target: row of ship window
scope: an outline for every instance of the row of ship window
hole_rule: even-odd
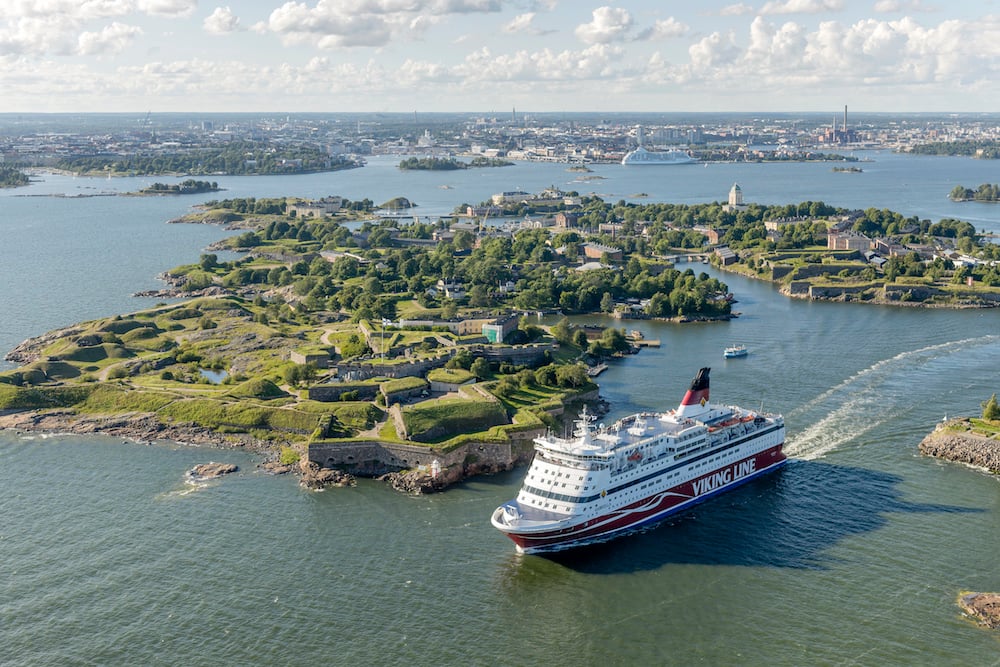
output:
[[[600,494],[584,497],[571,496],[552,492],[525,485],[523,490],[540,497],[558,501],[576,504],[591,502],[599,498]],[[738,453],[735,449],[726,454],[720,455],[694,465],[690,469],[699,468],[726,458],[733,458]],[[550,509],[551,503],[543,503],[539,500],[532,499],[527,502]],[[680,476],[680,472],[673,472],[659,478],[664,481]],[[564,506],[562,510],[571,511],[571,506]],[[649,484],[643,484],[638,490],[644,489]],[[529,475],[529,479],[534,479],[534,475]],[[579,491],[579,485],[575,485],[575,489]],[[587,481],[592,481],[592,477],[588,477]],[[584,490],[590,489],[585,485]],[[582,481],[582,475],[578,478]],[[557,506],[552,509],[559,509]],[[567,485],[563,483],[563,488]]]

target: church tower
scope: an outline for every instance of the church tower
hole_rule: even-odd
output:
[[[734,183],[729,193],[728,202],[730,207],[744,206],[742,190],[739,185]]]

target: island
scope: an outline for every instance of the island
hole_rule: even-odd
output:
[[[995,474],[1000,474],[1000,408],[994,393],[983,405],[982,415],[978,418],[972,417],[965,417],[946,420],[938,424],[934,430],[921,441],[919,448],[921,454],[932,456],[984,468]]]
[[[138,194],[145,195],[173,195],[196,194],[208,192],[216,192],[220,190],[216,181],[210,182],[191,179],[187,179],[177,184],[168,184],[156,182],[149,186],[140,190]]]
[[[121,176],[185,174],[190,175],[210,175],[297,174],[348,169],[363,166],[363,160],[346,155],[331,156],[323,147],[307,144],[288,145],[262,141],[240,140],[220,145],[200,146],[192,148],[169,148],[153,145],[145,152],[122,154],[79,155],[61,158],[52,166],[56,169],[80,175]]]
[[[957,156],[967,156],[982,159],[1000,159],[1000,141],[990,138],[952,141],[940,142],[925,142],[908,147],[905,151],[915,154]]]
[[[500,167],[513,166],[514,163],[505,159],[478,156],[467,162],[462,161],[452,158],[426,157],[412,157],[402,160],[397,167],[402,170],[416,170],[445,171],[489,167]]]
[[[964,612],[984,627],[995,629],[1000,629],[1000,593],[963,592],[959,595],[958,604]]]
[[[953,201],[962,202],[969,201],[995,202],[1000,201],[1000,185],[985,183],[980,185],[974,190],[958,184],[949,194],[949,198]]]
[[[983,468],[994,474],[1000,474],[1000,409],[995,393],[988,400],[982,403],[982,413],[979,418],[967,417],[945,420],[937,425],[934,430],[921,441],[918,448],[921,454]],[[962,611],[986,628],[1000,629],[1000,593],[962,592],[957,599]]]
[[[30,181],[29,177],[26,173],[16,166],[0,164],[0,188],[10,188],[28,185]]]
[[[16,429],[111,434],[142,441],[169,440],[255,449],[310,474],[309,479],[345,484],[341,474],[379,476],[403,491],[435,491],[471,475],[508,469],[530,458],[533,439],[577,412],[580,402],[601,402],[589,370],[606,363],[623,363],[639,349],[622,328],[573,326],[564,316],[548,326],[537,323],[536,312],[611,313],[687,321],[731,318],[729,289],[716,279],[649,256],[643,249],[597,245],[575,230],[477,228],[447,219],[435,224],[371,218],[355,229],[344,225],[361,212],[343,206],[347,198],[330,196],[317,201],[238,199],[217,201],[201,213],[234,223],[240,232],[218,246],[242,252],[243,257],[226,263],[211,252],[162,276],[171,286],[158,296],[187,298],[134,313],[80,323],[24,342],[7,356],[22,366],[0,374],[0,426]]]
[[[773,207],[742,203],[737,185],[728,205],[613,202],[552,187],[536,194],[507,190],[478,205],[463,204],[434,222],[383,213],[369,198],[235,198],[208,202],[180,222],[224,224],[236,233],[209,248],[238,252],[238,259],[223,262],[213,251],[161,275],[168,287],[144,295],[173,300],[143,311],[84,322],[25,341],[7,356],[22,367],[0,374],[0,427],[111,434],[139,440],[167,439],[256,449],[276,458],[282,468],[296,467],[314,483],[350,484],[349,475],[380,477],[406,492],[438,490],[471,475],[508,469],[531,456],[533,439],[577,412],[579,403],[601,404],[594,379],[608,363],[623,363],[645,343],[626,333],[626,327],[571,324],[568,315],[602,314],[621,321],[652,318],[677,323],[731,319],[735,298],[721,280],[691,267],[703,263],[782,283],[790,296],[955,307],[998,305],[998,248],[980,242],[971,224],[950,219],[934,223],[880,210],[844,211],[815,201]],[[870,246],[873,238],[893,249],[882,262]],[[413,205],[403,196],[385,202],[394,209]],[[950,246],[954,255],[925,258],[917,251],[940,254]],[[502,225],[483,225],[485,217],[508,218]],[[545,223],[524,220],[529,216],[544,216]]]

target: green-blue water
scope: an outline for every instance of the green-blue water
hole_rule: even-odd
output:
[[[792,464],[645,533],[551,558],[517,556],[511,543],[488,525],[492,509],[515,494],[523,470],[468,482],[437,496],[407,497],[374,482],[318,493],[301,491],[294,478],[263,475],[250,454],[163,444],[145,446],[107,438],[0,434],[0,665],[216,664],[459,665],[1000,665],[1000,637],[962,618],[954,601],[961,590],[1000,590],[1000,480],[978,470],[919,457],[916,444],[943,416],[973,412],[1000,385],[1000,312],[908,309],[789,301],[767,285],[725,274],[743,316],[729,323],[679,326],[642,322],[635,327],[664,344],[614,364],[599,380],[614,417],[637,410],[675,406],[698,366],[712,365],[713,398],[784,413]],[[114,198],[62,199],[5,196],[0,249],[0,341],[5,349],[47,328],[140,307],[128,294],[154,284],[155,273],[195,257],[222,230],[161,224],[185,211],[189,200]],[[531,165],[522,171],[492,171],[443,191],[437,182],[373,179],[365,193],[365,170],[327,177],[233,179],[227,194],[342,194],[349,197],[409,195],[419,202],[477,200],[511,185],[531,189],[572,177],[558,165]],[[773,165],[748,165],[700,186],[714,167],[649,172],[635,185],[609,171],[608,189],[670,200],[678,178],[712,193],[692,200],[722,199],[735,179],[753,201],[862,200],[866,192],[825,193],[816,172],[790,170],[765,198],[746,186]],[[933,191],[938,165],[959,165],[966,185],[991,181],[986,162],[909,162],[894,155],[915,191]],[[209,460],[237,462],[242,473],[196,486],[185,482],[186,469]],[[722,348],[737,341],[749,345],[749,358],[723,361]],[[1000,229],[1000,210],[981,207],[985,218],[976,227]],[[877,206],[895,208],[880,190],[867,192]],[[947,189],[922,205],[947,208]],[[870,173],[832,176],[834,187]],[[924,218],[960,214],[910,210]]]

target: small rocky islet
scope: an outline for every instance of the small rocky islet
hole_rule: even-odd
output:
[[[959,418],[942,422],[920,442],[919,449],[921,454],[984,468],[994,474],[1000,474],[1000,440],[976,429],[972,420],[968,418]],[[958,604],[963,612],[982,626],[993,629],[1000,629],[1000,593],[978,592],[967,592],[959,595]]]

